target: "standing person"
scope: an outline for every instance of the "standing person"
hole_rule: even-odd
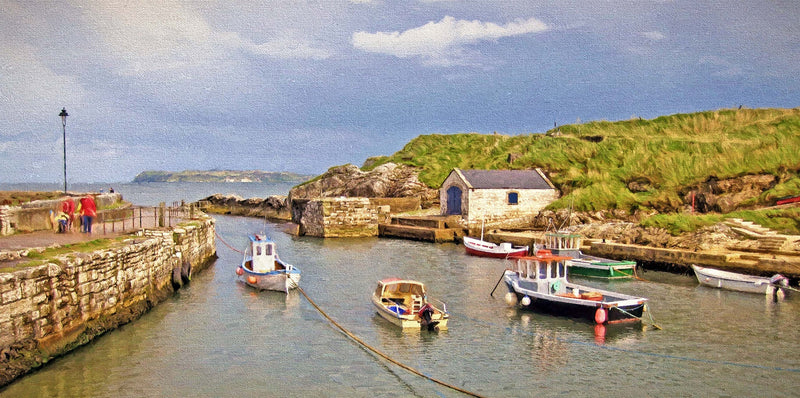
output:
[[[73,222],[75,214],[75,203],[71,197],[65,197],[62,201],[61,206],[61,210],[67,217],[67,223],[66,228],[63,232],[71,231],[73,227]]]
[[[92,226],[92,222],[94,218],[97,214],[96,209],[96,205],[94,199],[90,194],[80,199],[80,205],[82,217],[82,232],[91,233]]]

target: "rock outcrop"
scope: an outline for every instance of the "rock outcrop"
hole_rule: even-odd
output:
[[[748,175],[727,179],[719,179],[712,176],[702,183],[684,188],[680,193],[684,201],[688,205],[694,204],[695,211],[702,213],[712,212],[727,213],[745,207],[745,202],[754,199],[780,182],[780,178],[770,174],[761,174],[759,175]]]
[[[278,195],[273,195],[266,198],[252,198],[244,199],[237,195],[229,195],[215,194],[201,200],[198,202],[203,210],[210,213],[240,215],[254,217],[264,217],[272,219],[287,221],[291,219],[291,215],[286,196]]]
[[[307,199],[323,197],[356,197],[381,198],[419,197],[423,208],[435,205],[438,201],[438,190],[430,188],[419,181],[417,170],[411,166],[386,163],[366,172],[351,164],[331,168],[316,179],[292,189],[289,194],[289,200],[296,199]]]

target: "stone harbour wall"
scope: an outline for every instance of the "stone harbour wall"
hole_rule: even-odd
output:
[[[28,267],[12,273],[0,273],[0,383],[0,387],[20,376],[116,327],[136,319],[191,279],[192,273],[204,269],[216,255],[214,219],[204,216],[170,230],[147,230],[107,249],[90,252],[73,252],[59,256],[54,260],[42,265]]]
[[[322,198],[311,200],[302,208],[302,214],[299,221],[301,234],[320,237],[365,237],[378,235],[378,210],[376,206],[371,205],[369,198],[341,198]]]
[[[57,199],[53,200],[39,200],[26,203],[19,206],[0,206],[0,236],[13,234],[19,232],[28,232],[52,229],[51,212],[57,213],[60,210],[62,199]],[[108,193],[104,194],[92,194],[98,208],[110,206],[115,203],[122,200],[121,194],[117,193]],[[71,196],[74,201],[78,201],[85,195]]]

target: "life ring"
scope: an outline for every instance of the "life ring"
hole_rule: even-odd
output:
[[[552,282],[550,286],[553,293],[558,292],[561,286],[561,281],[559,280],[555,280],[557,281]]]

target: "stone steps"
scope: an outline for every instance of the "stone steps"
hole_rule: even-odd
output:
[[[780,251],[784,249],[789,241],[787,236],[778,234],[777,232],[749,221],[745,221],[741,219],[736,218],[727,220],[725,224],[729,226],[735,232],[750,239],[754,239],[758,241],[759,249],[767,251]]]

